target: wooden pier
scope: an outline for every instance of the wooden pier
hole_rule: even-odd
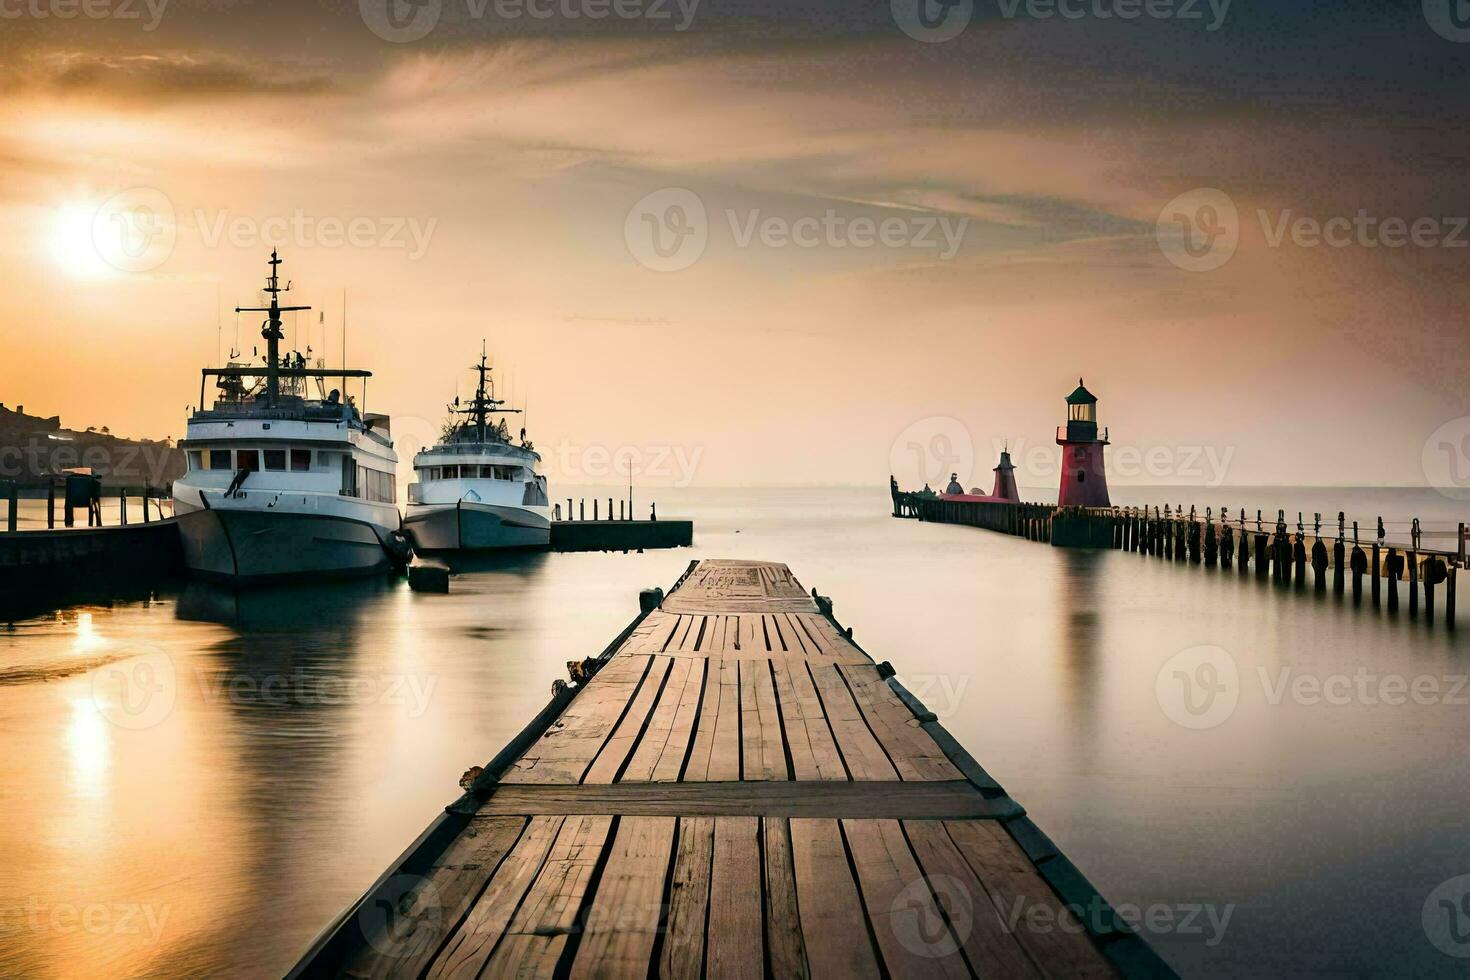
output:
[[[783,564],[707,560],[693,564],[669,594],[645,592],[642,613],[599,657],[569,663],[574,686],[557,681],[550,705],[494,760],[465,774],[466,791],[306,953],[292,976],[569,976],[646,977],[1173,976],[1170,970],[927,710],[832,617],[830,600],[806,592]]]
[[[1350,591],[1354,605],[1365,602],[1394,614],[1401,610],[1399,583],[1404,583],[1408,616],[1430,624],[1436,621],[1436,593],[1443,586],[1442,622],[1451,630],[1456,629],[1457,571],[1470,566],[1470,539],[1465,522],[1458,525],[1456,551],[1423,547],[1419,521],[1412,521],[1407,540],[1387,537],[1381,518],[1372,532],[1362,531],[1339,514],[1335,534],[1323,528],[1318,514],[1309,526],[1302,515],[1293,524],[1280,510],[1273,521],[1244,514],[1233,520],[1223,512],[1140,507],[1089,508],[942,499],[934,494],[903,492],[892,486],[893,516],[975,526],[1062,547],[1115,549],[1208,568],[1233,569],[1280,585],[1343,596]],[[1373,533],[1373,540],[1361,541],[1363,533]]]

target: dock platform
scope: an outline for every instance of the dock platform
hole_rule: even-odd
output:
[[[1173,976],[1172,972],[917,699],[857,645],[831,615],[831,601],[807,592],[782,563],[706,560],[692,564],[667,596],[653,602],[600,656],[569,664],[576,686],[557,682],[551,704],[493,761],[466,774],[465,791],[356,904],[325,930],[291,976],[571,976],[644,977]]]

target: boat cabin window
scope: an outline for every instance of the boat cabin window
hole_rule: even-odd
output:
[[[359,466],[356,471],[358,496],[371,501],[390,503],[396,503],[396,482],[392,473],[375,470]]]
[[[294,472],[305,472],[311,469],[312,452],[308,449],[290,449],[290,470]]]
[[[267,449],[263,451],[264,469],[268,471],[284,471],[286,468],[286,450],[282,449]]]
[[[260,454],[259,450],[250,449],[250,450],[241,449],[236,451],[237,465],[237,469],[241,470],[258,471],[260,468]]]
[[[318,451],[317,456],[318,466],[324,468],[330,468],[336,465],[335,459],[341,454],[334,453],[327,451]]]
[[[192,472],[204,469],[202,458],[202,451],[198,450],[191,450],[187,452],[188,467]]]
[[[232,454],[231,450],[213,449],[205,452],[208,468],[212,470],[232,470]]]

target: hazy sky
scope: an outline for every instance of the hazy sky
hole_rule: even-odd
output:
[[[138,436],[181,436],[202,367],[236,341],[235,304],[255,302],[270,246],[281,246],[295,301],[318,307],[295,334],[336,363],[344,289],[349,300],[349,361],[375,371],[368,408],[392,413],[405,450],[435,429],[485,336],[557,480],[598,475],[604,451],[638,450],[647,482],[878,483],[919,444],[939,458],[973,445],[974,483],[987,485],[997,441],[1009,438],[1024,467],[1051,455],[1065,396],[1084,375],[1114,440],[1114,483],[1424,483],[1426,455],[1470,435],[1465,395],[1470,201],[1470,33],[1434,1],[1314,3],[1218,0],[979,0],[917,20],[913,0],[865,3],[698,0],[523,0],[456,0],[352,2],[171,0],[0,0],[0,400]],[[258,342],[259,319],[239,320],[245,354]]]

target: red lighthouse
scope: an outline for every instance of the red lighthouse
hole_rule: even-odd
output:
[[[1110,503],[1104,467],[1104,447],[1109,444],[1106,429],[1099,438],[1096,416],[1096,398],[1085,387],[1079,377],[1079,386],[1067,397],[1068,419],[1065,431],[1059,428],[1056,441],[1062,448],[1061,480],[1058,501],[1061,506],[1109,507]]]

